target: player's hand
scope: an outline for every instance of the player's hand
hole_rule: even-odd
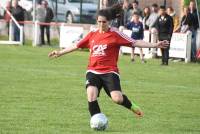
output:
[[[56,58],[61,56],[61,54],[59,50],[55,50],[51,52],[48,54],[49,59],[50,58]]]
[[[159,41],[156,46],[158,48],[167,48],[169,45],[169,41],[165,40],[163,41]]]

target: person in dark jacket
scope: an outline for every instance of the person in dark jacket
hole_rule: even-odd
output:
[[[197,30],[199,27],[199,22],[197,12],[196,5],[194,0],[191,0],[189,4],[189,11],[192,16],[193,16],[193,22],[192,20],[193,24],[193,28],[191,32],[192,32],[192,37],[191,52],[191,60],[192,62],[196,62],[196,50],[197,52],[196,47],[196,40]]]
[[[39,11],[44,11],[44,14],[42,14],[40,13],[42,12],[38,12],[38,14],[38,16],[40,16],[39,14],[40,14],[42,15],[41,16],[45,16],[43,17],[40,17],[39,21],[41,22],[50,23],[52,20],[54,16],[52,9],[49,7],[48,6],[48,2],[45,0],[43,0],[41,4],[41,9]],[[45,44],[44,35],[44,31],[46,30],[47,41],[50,46],[50,25],[45,24],[41,24],[43,25],[40,25],[41,37],[41,44],[43,45]]]
[[[157,20],[156,21],[156,28],[158,32],[158,40],[161,41],[166,40],[170,42],[172,36],[173,30],[173,18],[166,13],[166,11],[165,6],[160,6],[159,14],[160,12],[160,14]],[[162,57],[162,64],[160,65],[168,65],[169,53],[169,45],[167,48],[163,48],[161,49]]]
[[[12,14],[16,21],[20,22],[24,21],[24,17],[25,9],[24,9],[20,6],[18,4],[18,0],[14,0],[12,1],[12,5],[11,10],[10,8]],[[20,30],[18,26],[14,23],[13,22],[13,27],[14,41],[20,41]],[[22,23],[18,23],[22,26],[24,25]]]
[[[183,15],[181,19],[181,21],[179,27],[174,31],[177,32],[186,33],[188,31],[192,31],[193,27],[193,17],[189,11],[188,5],[187,7],[186,5],[183,9]]]

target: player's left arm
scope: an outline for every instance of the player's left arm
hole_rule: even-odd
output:
[[[134,47],[147,48],[167,48],[169,45],[169,41],[166,40],[158,42],[159,43],[151,43],[141,40],[136,40],[133,44]]]

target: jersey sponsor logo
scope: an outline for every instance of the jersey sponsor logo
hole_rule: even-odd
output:
[[[140,27],[133,27],[132,30],[132,32],[137,33],[140,31]]]
[[[106,55],[105,50],[106,48],[107,50],[107,44],[104,44],[100,45],[94,45],[92,49],[92,53],[93,51],[92,55],[93,57],[98,56],[105,56]]]

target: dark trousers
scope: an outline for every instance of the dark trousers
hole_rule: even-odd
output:
[[[161,48],[162,58],[162,64],[167,65],[168,65],[169,55],[169,47],[165,48]]]
[[[14,22],[13,25],[13,31],[14,37],[14,41],[20,41],[20,30]]]
[[[41,37],[41,44],[45,44],[44,35],[45,29],[46,31],[46,35],[48,44],[50,44],[50,26],[42,25],[40,25]]]
[[[191,60],[192,62],[196,62],[196,51],[197,53],[196,46],[196,42],[197,30],[193,30],[192,33],[192,37],[191,50]]]

